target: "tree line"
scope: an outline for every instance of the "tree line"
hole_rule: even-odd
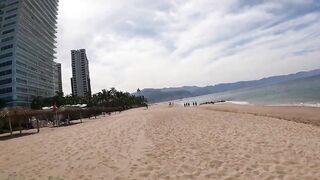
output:
[[[55,96],[47,98],[41,97],[34,97],[30,107],[33,109],[40,109],[43,107],[49,107],[55,105],[58,107],[68,105],[87,104],[87,107],[118,107],[129,108],[135,106],[145,106],[147,102],[146,98],[142,96],[136,96],[129,94],[131,93],[119,91],[114,88],[112,88],[109,90],[104,89],[97,93],[91,96],[79,97],[70,95],[64,96],[63,93],[57,92]]]

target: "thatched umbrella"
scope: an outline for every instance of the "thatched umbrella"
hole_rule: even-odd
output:
[[[67,124],[70,124],[70,121],[75,119],[80,119],[81,124],[82,122],[82,115],[83,109],[79,107],[61,107],[60,109],[59,107],[58,113],[61,114],[65,117],[67,117]]]
[[[22,108],[18,107],[19,108],[5,108],[2,110],[0,112],[1,119],[8,119],[10,134],[13,135],[13,132],[12,123],[16,123],[18,121],[19,126],[20,134],[22,133],[22,127],[21,122],[22,124],[22,119],[28,119],[34,115],[34,112],[30,109],[26,108]],[[37,127],[39,133],[39,128],[38,123],[37,121]]]
[[[6,120],[8,118],[9,124],[9,128],[11,136],[12,134],[12,127],[11,118],[9,118],[7,117],[9,117],[9,112],[8,108],[3,108],[5,109],[2,109],[0,113],[1,119],[2,120]]]

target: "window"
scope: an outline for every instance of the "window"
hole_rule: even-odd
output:
[[[0,72],[0,76],[4,76],[10,74],[12,74],[12,70],[5,70],[7,71],[2,71]]]
[[[28,91],[32,94],[37,94],[37,90],[33,88],[30,88]]]
[[[12,79],[10,78],[8,79],[0,80],[0,85],[3,85],[8,84],[12,82]]]
[[[21,71],[17,69],[16,72],[21,75],[26,76],[27,76],[27,73],[23,71]]]
[[[14,9],[7,10],[6,13],[9,13],[17,10],[19,8],[12,8]]]
[[[2,35],[3,33],[3,35],[16,31],[14,29],[10,29],[11,30],[3,31]]]
[[[12,51],[11,53],[8,53],[0,55],[0,59],[7,58],[7,57],[11,57],[13,55]]]
[[[17,60],[17,62],[16,60],[17,65],[24,67],[26,67],[28,66],[24,63]]]
[[[16,90],[17,88],[17,92],[27,93],[28,91],[28,89],[26,88],[17,87]]]
[[[12,61],[6,61],[8,62],[0,63],[0,67],[4,67],[7,66],[12,65]]]
[[[27,80],[22,79],[18,78],[16,79],[17,83],[26,84],[27,84]]]
[[[12,3],[11,3],[7,5],[7,7],[20,3],[17,1]]]
[[[28,101],[29,98],[26,96],[17,96],[17,99],[21,101]]]
[[[3,27],[7,27],[8,26],[13,25],[17,22],[13,21],[15,22],[11,22],[3,25]]]
[[[13,45],[12,44],[5,46],[1,47],[1,51],[2,51],[13,48]]]
[[[6,20],[13,18],[17,16],[16,14],[13,15],[5,17],[5,21]]]
[[[14,37],[12,36],[10,37],[8,37],[1,40],[1,42],[6,42],[14,39]]]
[[[12,88],[3,88],[5,89],[0,89],[0,94],[12,93],[10,92],[12,92]]]
[[[2,100],[7,101],[11,101],[13,97],[12,96],[8,96],[3,98],[2,99]]]

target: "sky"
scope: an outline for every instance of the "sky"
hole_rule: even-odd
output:
[[[311,70],[320,68],[320,0],[174,0],[67,0],[60,0],[59,5],[57,44],[57,61],[62,63],[64,93],[70,95],[71,59],[70,50],[75,49],[86,49],[89,62],[91,82],[93,92],[113,87],[124,91],[133,92],[138,88],[152,88],[175,87],[189,85],[204,86],[246,80],[253,80],[275,75],[279,75]]]

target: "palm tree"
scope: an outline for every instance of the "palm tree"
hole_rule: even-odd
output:
[[[51,98],[34,97],[31,107],[34,109],[40,109],[44,106],[51,106],[54,104],[58,105],[56,106],[69,105],[82,104],[86,104],[90,107],[98,106],[105,107],[122,107],[140,106],[144,105],[147,101],[143,96],[139,96],[137,97],[127,92],[117,91],[114,87],[109,90],[103,89],[102,91],[95,94],[91,96],[79,97],[70,95],[64,96],[60,93],[57,93],[57,95]]]

